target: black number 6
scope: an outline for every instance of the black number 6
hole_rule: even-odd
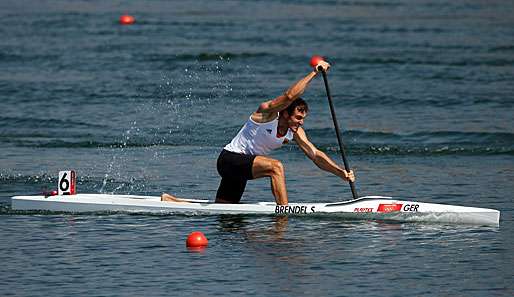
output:
[[[62,192],[67,191],[69,189],[70,183],[67,179],[67,173],[65,172],[61,179],[59,183],[59,186]]]

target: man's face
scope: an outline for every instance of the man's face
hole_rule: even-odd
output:
[[[298,128],[304,124],[304,119],[306,118],[307,114],[304,107],[302,106],[297,106],[295,109],[293,114],[289,115],[288,120],[288,127],[292,130],[293,134],[297,132]]]

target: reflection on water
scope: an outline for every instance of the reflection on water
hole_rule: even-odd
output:
[[[218,215],[219,230],[225,232],[231,232],[244,234],[245,238],[250,241],[274,241],[283,239],[284,234],[287,230],[288,220],[288,216],[275,216],[269,217],[267,216],[263,217],[243,215]]]

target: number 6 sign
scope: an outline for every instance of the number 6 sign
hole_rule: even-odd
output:
[[[60,171],[59,173],[58,186],[58,195],[74,195],[76,192],[76,187],[75,189],[76,181],[76,176],[75,171],[71,170],[72,171]]]

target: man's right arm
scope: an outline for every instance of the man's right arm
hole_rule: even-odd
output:
[[[294,138],[298,145],[308,158],[312,160],[316,166],[323,170],[333,173],[335,175],[340,177],[345,180],[354,182],[355,178],[353,170],[347,171],[338,165],[329,157],[324,153],[317,149],[308,139],[304,130],[300,127],[294,135]]]

